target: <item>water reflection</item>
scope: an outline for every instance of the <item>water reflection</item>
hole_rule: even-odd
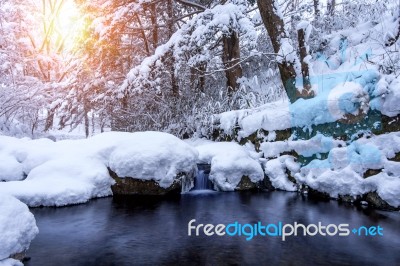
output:
[[[32,259],[25,265],[112,265],[179,264],[204,265],[229,264],[307,265],[313,264],[326,265],[361,265],[396,265],[400,260],[398,249],[400,245],[400,212],[383,212],[346,205],[333,201],[328,202],[314,201],[295,193],[273,192],[271,193],[227,193],[185,194],[178,198],[160,199],[142,197],[126,198],[109,198],[96,200],[84,205],[62,208],[41,208],[32,210],[37,220],[40,233],[33,242],[28,254]],[[192,219],[196,219],[198,223],[230,223],[236,221],[243,223],[255,223],[259,221],[266,223],[276,223],[280,221],[288,223],[299,222],[306,224],[320,222],[324,224],[335,223],[348,223],[352,226],[370,226],[378,224],[384,228],[384,237],[360,237],[352,235],[348,237],[292,237],[283,242],[277,237],[256,237],[249,242],[242,237],[223,237],[187,236],[187,223]]]

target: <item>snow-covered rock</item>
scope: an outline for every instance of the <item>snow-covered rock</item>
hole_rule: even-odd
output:
[[[108,172],[107,167],[99,161],[89,158],[66,158],[50,160],[40,165],[32,170],[24,181],[20,181],[0,183],[0,193],[6,193],[11,194],[32,207],[41,206],[63,206],[73,204],[84,203],[93,198],[102,197],[112,195],[111,186],[114,183]]]
[[[300,164],[296,162],[294,157],[289,155],[284,155],[274,159],[270,160],[266,162],[264,168],[265,168],[265,172],[271,183],[274,188],[283,190],[288,191],[297,191],[298,189],[297,185],[292,181],[288,175],[289,172],[292,179],[294,175],[299,172],[300,168]]]
[[[0,193],[13,195],[30,206],[61,206],[71,204],[83,203],[92,198],[101,197],[112,195],[111,187],[115,182],[110,176],[108,169],[121,178],[130,177],[140,180],[153,181],[161,188],[167,188],[172,185],[179,174],[192,172],[196,167],[198,153],[195,149],[179,139],[169,134],[156,132],[139,132],[135,133],[115,132],[107,132],[88,139],[76,140],[66,140],[55,142],[48,139],[35,140],[0,137],[0,158],[6,158],[10,165],[0,164],[0,169],[4,167],[5,180],[21,180],[20,176],[27,175],[26,179],[22,181],[0,182]]]
[[[132,138],[120,142],[118,148],[111,153],[109,159],[109,168],[120,177],[131,177],[143,180],[152,180],[157,181],[162,188],[167,188],[172,185],[178,174],[183,173],[189,173],[195,170],[198,155],[197,151],[186,143],[179,139],[169,134],[157,132],[147,132],[143,133],[134,133]]]
[[[327,137],[321,134],[317,134],[316,136],[308,140],[292,140],[269,142],[264,142],[260,144],[260,149],[263,153],[265,158],[269,158],[276,157],[285,152],[289,152],[293,151],[300,155],[307,157],[309,157],[315,154],[325,153],[329,152],[333,148],[339,146],[345,146],[345,141],[336,140],[331,137]]]
[[[24,174],[22,166],[22,164],[17,161],[15,157],[5,154],[0,154],[0,182],[3,181],[10,181],[21,180],[24,178]]]
[[[17,261],[8,258],[13,255],[26,251],[29,247],[31,242],[39,232],[34,217],[30,212],[27,206],[15,198],[4,194],[0,193],[0,265],[20,265]]]
[[[10,258],[9,259],[1,260],[0,261],[0,266],[23,266],[23,263],[17,260]]]
[[[400,152],[400,132],[396,132],[367,138],[365,137],[353,142],[346,147],[337,148],[333,148],[330,152],[327,159],[323,160],[314,160],[307,165],[301,168],[300,173],[295,174],[295,177],[298,182],[306,185],[317,191],[326,193],[335,198],[346,195],[355,197],[365,195],[371,192],[376,192],[378,196],[391,206],[396,208],[400,207],[400,162],[390,161],[394,156]],[[371,176],[366,176],[366,172],[370,169],[376,170],[381,173],[378,173]]]
[[[258,159],[249,152],[245,147],[233,142],[209,142],[196,147],[199,153],[199,163],[211,164],[211,169],[209,179],[213,182],[216,189],[224,191],[232,191],[241,189],[239,185],[243,178],[245,177],[249,178],[252,183],[256,183],[264,179],[264,173]]]

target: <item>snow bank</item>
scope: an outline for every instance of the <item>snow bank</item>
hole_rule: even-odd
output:
[[[4,259],[6,260],[1,260],[0,262],[0,266],[23,266],[23,263],[17,260],[13,259]]]
[[[107,132],[88,139],[78,140],[65,140],[56,142],[46,139],[35,140],[0,137],[0,158],[7,158],[7,161],[0,161],[0,168],[5,171],[0,173],[0,177],[8,182],[0,182],[0,194],[7,193],[13,195],[30,206],[61,206],[71,204],[83,203],[92,198],[112,195],[111,186],[114,182],[108,172],[107,166],[120,177],[132,177],[145,180],[155,180],[163,187],[167,187],[172,184],[176,175],[182,172],[189,172],[195,168],[198,154],[196,150],[181,140],[169,134],[156,132],[141,132],[135,133]],[[11,181],[14,180],[21,180],[24,176],[28,177],[22,181]]]
[[[10,196],[0,193],[0,265],[20,265],[15,260],[7,259],[11,256],[26,251],[29,247],[30,243],[38,233],[38,229],[33,215],[29,211],[28,207],[18,200]]]
[[[239,137],[247,137],[255,132],[259,129],[263,129],[267,131],[281,130],[291,127],[289,104],[288,101],[276,101],[278,102],[268,103],[258,108],[241,110],[235,111],[231,111],[220,114],[215,117],[219,124],[219,128],[223,130],[227,134],[232,134],[233,130],[236,125],[239,125],[240,129],[239,133]]]
[[[327,137],[321,134],[317,134],[316,136],[308,140],[291,140],[271,142],[264,142],[260,144],[260,149],[263,153],[265,158],[269,158],[276,157],[285,152],[295,151],[297,154],[309,157],[315,154],[326,153],[335,147],[341,146],[345,146],[347,144],[345,142],[340,140],[336,140],[331,137]]]
[[[369,81],[347,82],[341,83],[328,90],[320,91],[316,97],[309,99],[299,99],[295,102],[291,104],[286,101],[280,101],[266,104],[258,108],[251,110],[245,110],[231,111],[217,115],[216,119],[219,128],[223,130],[225,134],[232,134],[234,128],[239,125],[238,139],[247,137],[261,129],[270,132],[298,127],[299,128],[307,129],[314,125],[318,125],[335,122],[350,114],[355,115],[366,114],[370,109],[369,101],[370,97],[360,83],[364,82],[369,83],[377,76],[364,74],[364,78]],[[324,81],[332,83],[328,77],[323,77]],[[375,104],[376,108],[383,106],[380,99],[380,105]]]
[[[295,178],[300,183],[305,184],[318,191],[328,193],[331,197],[336,198],[340,195],[358,196],[370,192],[376,191],[380,197],[394,207],[400,207],[400,163],[390,160],[395,154],[400,152],[400,132],[395,132],[369,138],[362,138],[353,142],[348,147],[334,148],[330,151],[327,160],[314,160],[306,166],[302,167],[300,173],[295,174]],[[370,169],[382,171],[375,175],[369,177],[364,175]]]
[[[154,180],[158,182],[161,187],[166,188],[171,186],[178,173],[188,173],[194,171],[196,164],[198,155],[197,151],[181,140],[171,135],[157,132],[147,132],[145,133],[135,133],[135,137],[128,140],[123,141],[119,143],[119,147],[110,154],[109,167],[120,177],[133,177],[145,180]]]
[[[6,193],[11,194],[32,207],[41,206],[64,206],[70,204],[84,203],[93,198],[112,195],[111,188],[113,181],[110,177],[106,166],[99,161],[88,158],[78,158],[67,158],[50,160],[33,169],[25,180],[21,182],[8,182],[0,184],[0,193]]]
[[[310,82],[317,95],[310,99],[299,99],[293,103],[285,101],[274,102],[252,109],[225,112],[216,116],[217,126],[227,134],[232,134],[234,128],[239,127],[237,139],[245,138],[261,129],[269,132],[297,127],[305,129],[309,128],[313,125],[318,125],[335,122],[344,118],[348,115],[356,115],[365,114],[372,110],[378,110],[384,115],[391,117],[400,115],[400,77],[394,73],[398,67],[398,60],[387,55],[397,54],[396,45],[388,47],[375,40],[381,40],[387,30],[396,32],[398,27],[396,19],[389,18],[376,25],[371,22],[356,28],[338,32],[326,37],[328,46],[309,62],[311,69]],[[307,23],[300,23],[298,28],[306,28]]]
[[[22,164],[17,161],[15,157],[7,155],[8,154],[0,154],[0,182],[5,181],[10,181],[21,180],[24,178],[24,174],[22,166]]]
[[[273,159],[266,162],[264,166],[265,172],[271,182],[272,186],[278,189],[289,191],[297,191],[298,189],[294,182],[289,180],[288,171],[289,171],[291,176],[293,176],[300,171],[300,165],[295,162],[295,158],[293,156],[285,155],[277,158],[278,159]]]
[[[390,117],[394,117],[400,115],[400,78],[396,73],[399,65],[398,58],[391,56],[398,54],[397,45],[387,46],[379,41],[387,33],[398,31],[398,21],[396,16],[382,19],[378,24],[371,22],[325,36],[326,47],[309,60],[312,87],[317,95],[310,99],[299,99],[292,103],[285,101],[272,102],[256,108],[226,112],[215,116],[216,126],[226,134],[239,141],[257,132],[261,152],[267,160],[264,165],[265,171],[275,188],[292,191],[297,188],[289,178],[288,173],[292,172],[297,183],[305,185],[336,198],[342,195],[359,196],[369,192],[374,192],[391,205],[396,207],[400,206],[400,162],[390,161],[400,150],[399,132],[370,137],[364,137],[355,141],[357,130],[378,128],[382,121],[377,113]],[[278,131],[295,128],[297,133],[302,130],[309,133],[313,129],[322,129],[314,125],[328,125],[336,121],[339,128],[335,134],[342,134],[349,138],[346,142],[318,134],[313,138],[306,140],[298,140],[294,133],[285,141],[275,141]],[[293,152],[305,157],[315,156],[319,158],[322,153],[329,153],[327,160],[315,160],[299,169],[293,166],[293,158],[281,154]],[[287,45],[280,50],[281,57],[290,54],[291,48]],[[310,30],[308,22],[301,22],[296,29]],[[394,120],[388,124],[399,122]]]
[[[199,153],[199,163],[211,164],[211,169],[209,177],[212,182],[214,183],[215,189],[225,191],[235,191],[243,176],[249,177],[251,181],[255,183],[264,179],[264,173],[258,159],[253,155],[244,147],[232,142],[212,142],[210,143],[205,143],[201,144],[196,147]]]

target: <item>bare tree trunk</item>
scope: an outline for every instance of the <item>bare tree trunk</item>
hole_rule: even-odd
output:
[[[303,79],[303,87],[306,92],[310,92],[311,88],[309,69],[309,65],[308,64],[305,60],[308,55],[307,46],[305,38],[305,34],[304,29],[299,29],[298,32],[299,53],[300,55],[301,67]],[[309,94],[311,93],[306,93]]]
[[[327,11],[328,15],[333,16],[335,11],[336,1],[337,0],[328,0],[327,3]]]
[[[47,131],[53,127],[54,123],[54,119],[56,110],[60,107],[60,104],[59,104],[54,107],[48,110],[48,113],[46,119],[44,131]]]
[[[85,134],[86,138],[88,138],[89,134],[89,119],[88,114],[85,109],[84,118]]]
[[[288,38],[288,34],[285,30],[284,23],[283,19],[278,15],[279,10],[275,9],[278,7],[278,2],[274,0],[257,0],[258,5],[262,19],[267,30],[269,36],[271,40],[273,48],[275,53],[279,53],[281,46],[281,40],[284,38]],[[295,69],[293,63],[283,60],[278,63],[278,66],[282,82],[290,101],[293,102],[296,100],[296,88],[295,84],[296,80],[296,74]]]
[[[277,0],[257,0],[260,13],[272,43],[275,53],[279,54],[283,40],[287,42],[289,41],[289,36],[285,29],[283,18],[279,9],[279,4]],[[282,82],[289,99],[292,103],[299,98],[309,98],[314,96],[314,94],[309,83],[309,75],[308,66],[302,59],[302,69],[304,66],[304,72],[307,78],[308,84],[300,91],[296,89],[296,77],[295,64],[298,65],[297,53],[294,59],[288,60],[285,57],[278,61],[278,66],[280,73]],[[305,49],[300,49],[303,53],[303,60],[307,55],[307,50],[305,46],[304,33],[303,31],[302,42]]]
[[[237,81],[242,75],[242,69],[240,65],[240,51],[239,38],[237,33],[233,31],[229,36],[225,35],[222,40],[223,42],[223,53],[222,58],[224,65],[225,69],[225,73],[227,81],[228,95],[232,95],[232,94],[237,88]]]
[[[136,18],[138,22],[140,29],[140,30],[145,47],[146,52],[147,56],[151,56],[150,55],[149,43],[145,32],[142,25],[141,20],[138,14],[136,12],[135,14]]]
[[[205,75],[206,67],[207,67],[206,63],[202,63],[199,67],[199,68],[201,72],[200,71],[199,82],[199,88],[201,92],[204,92],[205,90]]]
[[[175,74],[175,62],[172,52],[170,55],[170,65],[169,70],[170,68],[171,82],[172,92],[174,96],[178,97],[179,95],[179,86],[178,88],[177,80]],[[168,37],[171,38],[174,32],[174,15],[173,4],[172,0],[167,0],[167,4],[168,24]]]
[[[153,26],[152,35],[153,47],[155,50],[158,46],[158,29],[157,16],[157,12],[156,5],[157,4],[153,3],[150,5],[151,13],[151,18],[152,28]]]
[[[320,0],[313,0],[314,8],[315,16],[316,18],[320,17],[319,1]]]
[[[201,63],[196,67],[192,67],[191,70],[191,75],[190,80],[191,84],[197,84],[197,86],[196,88],[198,92],[204,92],[205,90],[205,75],[206,67],[207,67],[206,63]]]

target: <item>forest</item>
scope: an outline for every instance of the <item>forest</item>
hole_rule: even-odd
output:
[[[0,0],[0,266],[63,265],[390,265],[399,264],[400,155],[400,1],[387,0]]]
[[[378,23],[386,16],[397,16],[397,5],[390,1],[374,1],[368,0],[348,1],[270,0],[266,1],[238,0],[227,1],[195,0],[81,1],[60,0],[26,1],[6,0],[0,2],[0,85],[0,129],[4,134],[35,137],[51,135],[51,130],[71,132],[79,126],[87,137],[106,130],[133,131],[153,130],[166,132],[185,138],[196,136],[210,138],[215,130],[214,115],[232,110],[256,108],[266,103],[288,99],[292,102],[299,98],[312,98],[316,90],[311,81],[314,74],[312,67],[313,62],[324,62],[332,69],[336,69],[340,59],[334,58],[335,48],[330,47],[330,34],[367,22]],[[399,36],[398,26],[378,40],[384,49],[395,44]],[[395,70],[398,66],[397,54],[379,67]]]

